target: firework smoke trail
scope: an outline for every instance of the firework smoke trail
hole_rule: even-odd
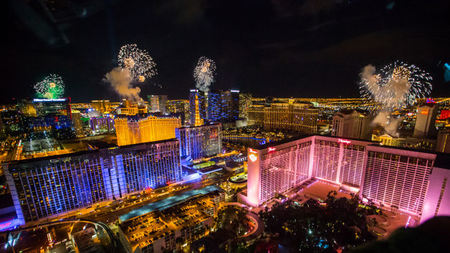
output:
[[[34,85],[34,88],[37,93],[39,97],[44,98],[50,99],[54,99],[62,97],[64,93],[64,83],[61,76],[60,76],[56,74],[51,74],[47,76],[42,80]]]
[[[392,111],[414,104],[418,98],[424,98],[430,95],[432,87],[431,83],[432,79],[431,75],[414,65],[409,65],[400,61],[395,62],[385,66],[377,74],[375,67],[371,65],[365,66],[360,74],[361,80],[359,87],[360,91],[362,97],[378,104],[371,109],[379,111],[373,122],[375,124],[381,125],[388,134],[398,137],[397,128],[402,118],[394,118],[390,115]]]
[[[214,61],[206,57],[202,56],[203,57],[200,57],[196,66],[194,70],[194,76],[196,83],[196,88],[204,92],[208,92],[209,91],[209,87],[214,80],[215,70],[216,70],[216,66]]]
[[[151,56],[144,50],[139,49],[136,44],[126,44],[121,47],[118,56],[118,61],[119,67],[117,67],[105,75],[105,79],[109,82],[117,93],[121,96],[134,101],[140,102],[142,99],[139,95],[141,89],[132,85],[133,83],[137,82],[141,83],[157,74],[156,65]]]

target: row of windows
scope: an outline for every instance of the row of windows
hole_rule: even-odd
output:
[[[423,207],[423,203],[428,185],[428,181],[432,167],[419,164],[431,164],[430,160],[420,159],[413,157],[402,156],[398,158],[393,154],[386,155],[385,153],[375,152],[368,152],[373,154],[368,156],[367,166],[367,170],[364,183],[363,194],[368,198],[378,202],[420,215]]]
[[[142,190],[148,187],[156,187],[171,182],[181,180],[181,170],[179,156],[179,145],[175,142],[145,145],[141,150],[127,150],[112,151],[117,154],[99,152],[96,159],[93,155],[73,157],[66,159],[47,161],[48,163],[22,165],[22,168],[13,166],[7,169],[8,184],[14,184],[16,189],[15,194],[20,203],[22,213],[26,221],[34,220],[86,206],[105,200],[122,197],[126,194]],[[122,154],[119,152],[127,152]]]

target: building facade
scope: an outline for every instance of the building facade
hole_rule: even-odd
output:
[[[221,122],[223,123],[228,122],[235,122],[239,117],[239,90],[232,89],[227,91],[212,91],[208,93],[208,113],[207,120],[210,122]]]
[[[146,105],[144,104],[138,104],[133,102],[129,100],[123,99],[123,100],[120,104],[116,109],[116,113],[119,115],[133,116],[139,114],[146,114],[148,113],[148,109]]]
[[[190,122],[191,126],[198,126],[203,125],[203,124],[207,118],[207,95],[203,92],[199,90],[195,89],[191,89],[190,91],[189,100],[189,106]]]
[[[270,103],[270,105],[252,105],[248,110],[248,125],[257,125],[262,127],[267,130],[282,130],[295,131],[307,134],[312,134],[317,132],[318,110],[312,108],[307,104],[296,104],[292,99],[287,103]]]
[[[418,108],[416,119],[413,136],[417,138],[423,138],[436,136],[435,122],[436,120],[438,109],[438,104],[433,104],[429,103],[419,107]]]
[[[111,110],[111,102],[108,100],[92,100],[91,103],[92,108],[101,113],[102,114],[109,113]]]
[[[164,116],[158,117],[150,115],[142,116],[136,115],[134,116],[118,116],[114,121],[115,128],[116,130],[117,142],[119,146],[163,140],[175,138],[175,129],[181,127],[181,121],[178,117]]]
[[[448,129],[443,129],[439,131],[437,139],[436,152],[450,153],[450,129],[446,128]]]
[[[234,122],[239,119],[239,90],[235,90],[233,89],[225,91],[211,91],[206,93],[193,88],[190,92],[190,99],[189,101],[190,105],[191,125],[196,126],[212,122]]]
[[[354,189],[359,193],[360,197],[371,201],[378,205],[398,210],[425,219],[437,215],[450,215],[450,187],[446,184],[450,174],[450,157],[445,155],[379,146],[371,142],[365,141],[319,136],[312,136],[296,140],[273,146],[269,144],[265,145],[260,148],[252,148],[248,150],[248,171],[247,202],[256,206],[260,205],[276,196],[289,190],[307,180],[314,178]]]
[[[150,95],[148,96],[149,106],[149,111],[153,113],[158,112],[159,112],[164,115],[165,114],[167,113],[167,106],[166,108],[167,102],[167,95]]]
[[[206,125],[193,127],[184,127],[176,129],[176,137],[180,142],[180,154],[182,158],[190,158],[195,160],[204,157],[215,155],[221,152],[222,144],[222,126],[218,123]]]
[[[181,119],[182,126],[183,125],[189,124],[190,120],[189,109],[189,100],[168,100],[167,103],[167,110],[169,114],[175,116],[179,116]]]
[[[337,136],[347,138],[366,139],[370,139],[371,135],[369,129],[370,123],[370,119],[365,115],[355,110],[351,111],[341,111],[337,113],[333,116],[332,125],[332,131],[331,136]]]
[[[11,162],[3,165],[9,188],[10,188],[18,219],[23,223],[37,220],[47,217],[64,213],[72,210],[89,206],[102,201],[121,198],[129,194],[149,188],[154,188],[165,185],[169,182],[175,182],[181,180],[181,172],[178,140],[174,139],[158,142],[146,143],[110,149],[103,149],[72,154]]]

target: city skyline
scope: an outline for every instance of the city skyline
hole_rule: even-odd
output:
[[[450,1],[396,0],[375,1],[365,0],[137,0],[133,1],[115,0],[8,0],[6,4],[7,29],[5,58],[0,67],[5,72],[0,100],[0,252],[109,252],[113,253],[222,252],[315,252],[330,253],[363,252],[447,252],[450,223],[450,36],[448,21]]]

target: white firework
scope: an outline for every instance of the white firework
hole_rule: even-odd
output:
[[[425,71],[414,65],[410,65],[400,61],[396,61],[385,66],[377,74],[375,67],[371,65],[366,66],[361,74],[361,81],[359,85],[361,96],[378,104],[378,106],[373,109],[393,110],[412,105],[416,102],[418,98],[423,98],[428,97],[431,93],[432,87],[431,83],[432,79],[431,75]]]
[[[151,78],[157,74],[156,65],[151,56],[144,50],[138,48],[136,44],[127,44],[122,46],[119,52],[118,57],[118,63],[121,68],[129,70],[131,76],[134,81],[143,82],[147,79]]]
[[[214,82],[214,78],[216,67],[215,62],[212,60],[206,57],[202,56],[203,57],[200,57],[196,66],[194,70],[194,76],[196,83],[196,88],[204,92],[208,92],[209,90],[210,85]]]

